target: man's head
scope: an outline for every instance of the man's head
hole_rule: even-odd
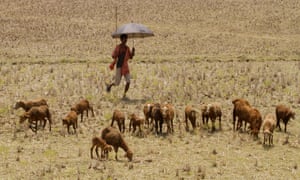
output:
[[[120,37],[120,41],[126,43],[127,42],[127,38],[128,38],[127,34],[122,34]]]

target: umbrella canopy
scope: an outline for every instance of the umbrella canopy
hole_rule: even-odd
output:
[[[112,33],[112,37],[114,38],[118,38],[123,34],[127,34],[129,38],[142,38],[147,37],[154,36],[153,32],[145,26],[141,24],[133,23],[127,23],[129,24],[125,24],[120,27],[114,32]]]

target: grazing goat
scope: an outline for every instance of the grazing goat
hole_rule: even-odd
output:
[[[112,118],[111,126],[113,126],[115,120],[116,122],[117,120],[118,127],[120,131],[120,132],[124,133],[125,131],[125,117],[124,113],[119,110],[115,109],[117,110],[114,110]]]
[[[248,101],[244,99],[236,99],[232,101],[232,102],[234,106],[233,111],[233,130],[236,131],[234,130],[239,130],[242,125],[242,121],[246,119],[248,115],[248,112],[251,107]],[[236,117],[238,117],[238,121],[236,129],[235,129],[236,121]]]
[[[245,121],[245,127],[247,122],[251,125],[250,126],[251,133],[257,140],[258,136],[262,123],[262,117],[260,112],[258,112],[260,111],[254,108],[251,108],[249,112],[249,116],[248,117]]]
[[[175,115],[174,108],[172,104],[166,104],[162,105],[161,109],[163,121],[167,124],[167,133],[172,133],[174,132],[173,121]]]
[[[101,149],[101,158],[104,157],[106,159],[108,159],[108,153],[112,151],[112,146],[107,144],[106,141],[99,137],[96,137],[92,138],[92,148],[91,146],[90,151],[91,159],[93,159],[93,150],[95,147],[96,154],[98,159],[99,159],[99,155],[98,150],[99,146]]]
[[[188,119],[189,120],[193,128],[194,131],[196,127],[196,112],[195,108],[189,105],[187,107],[186,105],[185,112],[185,119],[186,127],[186,131],[189,131]]]
[[[48,107],[47,102],[45,99],[35,99],[37,100],[27,101],[28,102],[20,101],[16,102],[14,109],[16,109],[23,108],[26,112],[30,110],[32,107],[36,106],[47,105]]]
[[[281,118],[285,126],[284,131],[285,132],[286,132],[286,128],[287,124],[290,119],[290,118],[295,119],[295,112],[293,112],[290,108],[285,106],[286,105],[280,105],[276,106],[276,127],[279,127],[280,132],[281,131],[280,122]]]
[[[159,133],[159,131],[161,135],[162,133],[162,128],[163,120],[163,116],[161,110],[161,105],[159,103],[155,103],[153,106],[151,114],[153,119],[154,119],[155,123],[155,130],[158,135]],[[158,125],[160,129],[158,132]]]
[[[251,136],[252,135],[256,138],[258,138],[258,134],[262,123],[262,117],[259,111],[259,110],[256,109],[246,104],[239,104],[239,105],[235,107],[234,113],[234,117],[237,116],[238,118],[237,130],[239,130],[242,126],[243,121],[244,123],[244,131],[248,130],[247,129],[247,123],[251,124],[250,125],[249,128],[251,132]]]
[[[273,132],[275,128],[276,124],[275,120],[275,116],[274,115],[269,113],[269,115],[268,113],[264,119],[263,124],[263,126],[264,140],[263,144],[266,144],[267,138],[269,141],[269,145],[273,145]]]
[[[136,126],[137,127],[139,128],[139,132],[142,132],[141,126],[142,127],[144,123],[144,119],[141,118],[136,115],[136,114],[133,113],[129,115],[130,122],[129,125],[129,132],[131,131],[131,127],[133,127],[133,134],[136,130]]]
[[[146,125],[147,123],[147,128],[149,128],[150,123],[152,126],[153,120],[152,115],[151,111],[152,112],[153,105],[152,103],[148,103],[144,105],[143,112],[145,117]]]
[[[72,107],[71,106],[71,111],[75,111],[77,114],[77,115],[81,114],[81,122],[83,122],[83,114],[85,110],[86,112],[87,118],[88,116],[88,111],[90,110],[92,112],[92,116],[94,117],[94,113],[93,108],[90,104],[88,100],[84,99],[81,100],[76,104]]]
[[[76,132],[76,128],[78,128],[78,117],[76,112],[74,111],[70,111],[62,120],[63,127],[65,124],[67,127],[68,133],[70,134],[69,128],[72,124],[75,134]]]
[[[212,125],[212,131],[215,131],[215,121],[218,117],[219,121],[219,129],[221,129],[221,121],[222,113],[221,108],[219,103],[212,103],[210,104],[204,105],[202,109],[202,119],[203,123],[207,125],[208,124],[208,120],[211,119]]]
[[[46,118],[48,119],[49,123],[49,131],[51,131],[51,126],[52,122],[51,115],[49,109],[47,105],[43,105],[41,106],[35,106],[31,108],[28,112],[24,112],[24,114],[20,116],[20,123],[22,123],[27,119],[29,119],[30,127],[36,134],[37,132],[37,122],[40,121],[44,122],[43,126],[43,130],[45,128],[46,124]],[[35,127],[32,127],[32,124],[35,123]]]
[[[125,157],[127,157],[129,161],[132,161],[133,156],[133,152],[130,150],[121,133],[120,132],[120,131],[113,127],[108,127],[104,129],[103,130],[101,134],[101,138],[105,140],[107,144],[112,145],[114,149],[115,153],[115,159],[118,160],[117,154],[118,150],[119,147],[123,149],[126,152]]]

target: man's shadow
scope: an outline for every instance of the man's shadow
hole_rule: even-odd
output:
[[[133,99],[125,97],[124,97],[120,99],[122,100],[120,101],[122,101],[127,104],[143,104],[147,102],[147,100],[145,99]]]

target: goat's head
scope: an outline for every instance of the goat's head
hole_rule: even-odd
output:
[[[125,157],[127,157],[129,161],[132,161],[133,156],[133,152],[130,150],[128,150],[125,155]]]
[[[294,119],[295,119],[295,112],[291,110],[288,112],[288,117]]]
[[[151,104],[147,104],[147,111],[150,112],[151,112],[151,111],[153,107],[153,105]]]
[[[153,117],[158,116],[158,115],[161,116],[161,108],[159,104],[155,104],[152,109],[151,113]]]
[[[263,133],[266,135],[267,134],[268,135],[272,134],[269,129],[265,129]]]
[[[267,130],[264,130],[263,135],[264,133],[264,138],[266,139],[270,137],[272,134],[269,129],[265,129]]]
[[[132,114],[129,114],[128,118],[131,120],[136,119],[136,117],[135,113],[130,113]]]
[[[16,102],[16,103],[14,107],[14,109],[17,109],[24,106],[24,102],[23,101],[20,101]]]
[[[104,152],[111,152],[113,149],[114,148],[110,145],[106,145],[104,148]]]
[[[20,116],[19,124],[20,122],[20,124],[24,122],[25,120],[29,118],[29,114],[25,112],[24,114]]]
[[[162,114],[163,118],[166,118],[168,116],[169,110],[167,106],[163,106],[161,109]]]
[[[63,120],[62,118],[62,125],[67,125],[68,124],[68,120],[64,118]]]
[[[72,106],[70,110],[73,111],[75,111],[77,115],[78,114],[80,113],[78,109],[77,110],[76,106],[73,106],[73,108]]]

